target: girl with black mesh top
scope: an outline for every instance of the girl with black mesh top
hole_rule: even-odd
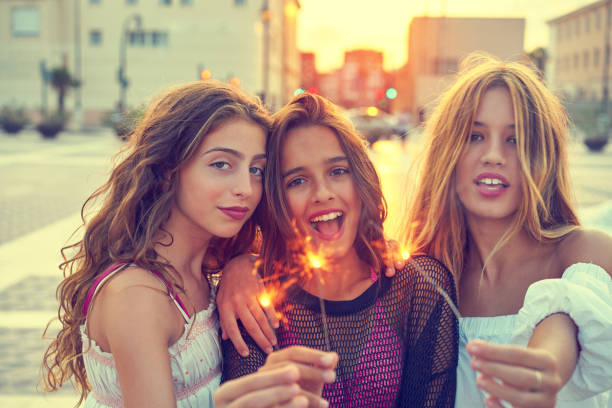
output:
[[[457,322],[448,303],[435,287],[442,288],[454,301],[455,289],[452,275],[439,261],[426,255],[415,256],[392,279],[382,275],[385,246],[382,227],[387,212],[378,176],[363,143],[350,123],[342,117],[333,104],[316,95],[302,94],[274,115],[273,128],[267,144],[268,164],[266,168],[265,184],[270,222],[263,231],[262,265],[260,271],[270,286],[282,285],[284,291],[273,301],[282,318],[275,335],[281,349],[268,356],[243,329],[242,334],[248,346],[248,353],[238,352],[229,340],[223,342],[223,382],[253,373],[272,359],[278,365],[293,362],[287,348],[296,346],[335,351],[338,355],[335,380],[330,382],[297,381],[304,395],[319,393],[333,407],[449,407],[454,404],[456,375],[458,331]],[[304,244],[324,254],[325,265],[320,268],[321,280],[303,264]],[[219,393],[233,384],[221,387]]]

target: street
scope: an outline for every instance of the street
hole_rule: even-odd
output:
[[[14,137],[0,132],[0,221],[2,225],[0,232],[0,406],[26,408],[72,406],[76,401],[73,391],[66,390],[52,396],[41,396],[37,383],[39,378],[42,353],[49,341],[41,339],[44,326],[57,312],[55,290],[61,278],[58,266],[61,261],[59,250],[63,246],[76,240],[70,237],[80,224],[79,213],[85,198],[106,180],[111,166],[111,156],[123,145],[110,130],[102,129],[88,134],[61,133],[56,140],[43,140],[36,131],[24,131]],[[585,224],[612,232],[612,147],[599,154],[589,153],[580,143],[570,145],[570,161],[572,178],[578,204],[579,213]],[[399,219],[405,171],[417,149],[414,142],[386,141],[373,146],[372,157],[378,167],[391,210],[391,221]],[[57,330],[56,324],[50,331]]]

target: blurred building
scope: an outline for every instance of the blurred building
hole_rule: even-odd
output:
[[[519,60],[524,52],[524,38],[525,20],[521,18],[480,18],[414,17],[409,26],[408,41],[408,64],[399,70],[397,83],[398,97],[393,110],[413,112],[418,117],[453,80],[452,75],[458,71],[461,60],[472,51],[482,51],[502,58]]]
[[[208,77],[237,84],[248,91],[265,97],[265,103],[275,110],[288,100],[300,83],[300,58],[296,43],[296,24],[301,3],[296,0],[46,0],[5,0],[0,3],[0,17],[5,28],[0,35],[0,105],[15,104],[37,109],[44,104],[43,68],[65,66],[82,84],[81,88],[72,91],[67,107],[71,109],[71,101],[82,106],[83,122],[97,123],[104,112],[115,109],[120,98],[119,67],[121,58],[125,61],[123,76],[129,80],[126,97],[127,106],[135,106],[147,102],[155,94],[168,86]],[[54,91],[48,87],[49,108],[55,108]]]
[[[318,82],[318,75],[316,69],[316,57],[314,53],[310,52],[301,52],[301,75],[300,88],[307,90],[318,90],[319,87]]]
[[[550,58],[547,68],[547,78],[553,88],[566,94],[570,99],[579,100],[599,100],[602,96],[602,91],[606,38],[610,41],[610,30],[606,26],[606,0],[601,0],[548,21],[550,30],[549,51]]]
[[[383,68],[383,53],[379,51],[362,49],[364,50],[354,50],[345,52],[344,63],[340,71],[339,86],[340,90],[339,95],[339,103],[346,108],[375,105],[380,100],[384,98],[385,75]]]

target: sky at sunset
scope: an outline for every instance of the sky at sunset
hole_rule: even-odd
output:
[[[546,46],[548,42],[548,29],[546,21],[596,1],[594,0],[417,0],[300,0],[301,8],[298,19],[298,47],[303,51],[311,51],[317,54],[317,69],[323,73],[342,66],[344,50],[360,48],[376,49],[384,52],[385,69],[398,68],[407,61],[407,44],[406,40],[408,25],[413,16],[440,16],[445,13],[449,17],[522,17],[526,18],[525,41],[525,50],[531,50],[539,46]]]

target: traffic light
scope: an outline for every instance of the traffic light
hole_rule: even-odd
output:
[[[208,69],[202,69],[200,72],[200,76],[201,80],[205,81],[209,79],[211,79],[212,75],[211,71]]]
[[[396,89],[392,87],[391,87],[387,89],[385,94],[388,100],[394,100],[398,95],[398,93]]]

